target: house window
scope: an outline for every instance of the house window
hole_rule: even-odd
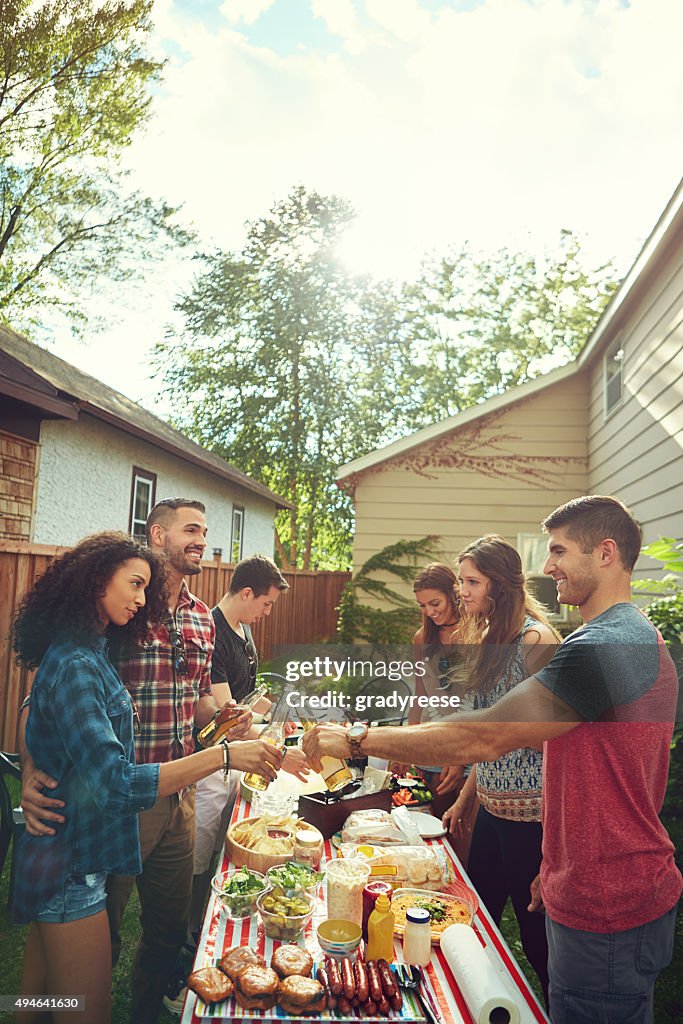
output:
[[[607,417],[622,404],[622,372],[624,353],[620,336],[607,352],[604,358],[604,402],[605,416]]]
[[[230,555],[232,563],[237,563],[242,557],[243,537],[244,515],[244,509],[239,507],[233,506],[232,529],[230,551]]]
[[[550,616],[555,620],[568,621],[568,607],[559,603],[557,596],[555,583],[552,577],[543,575],[543,567],[548,557],[547,540],[547,534],[518,534],[517,547],[527,579],[528,588],[533,595],[547,610]]]
[[[130,511],[129,531],[138,542],[146,544],[146,536],[145,527],[147,518],[155,502],[156,482],[156,474],[133,466]]]

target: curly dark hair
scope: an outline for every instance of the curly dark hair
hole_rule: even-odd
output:
[[[165,569],[159,557],[124,533],[102,532],[87,537],[71,549],[51,562],[42,576],[38,577],[32,589],[24,596],[13,622],[11,640],[17,661],[32,669],[38,666],[46,650],[53,641],[67,637],[78,643],[91,641],[103,631],[97,610],[97,598],[102,595],[117,569],[131,559],[142,559],[150,566],[151,580],[145,592],[146,603],[126,626],[121,627],[110,624],[106,632],[118,648],[134,644],[146,638],[150,625],[162,621],[168,610]]]

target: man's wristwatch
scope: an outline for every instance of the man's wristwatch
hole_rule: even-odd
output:
[[[363,740],[367,737],[369,731],[368,724],[361,722],[355,722],[347,728],[347,736],[351,751],[352,758],[361,758],[365,756],[362,751],[360,746]]]

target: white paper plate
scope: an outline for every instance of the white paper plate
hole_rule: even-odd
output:
[[[443,826],[441,819],[422,811],[414,811],[408,808],[412,820],[416,825],[422,838],[427,839],[438,838],[446,835],[447,831]]]

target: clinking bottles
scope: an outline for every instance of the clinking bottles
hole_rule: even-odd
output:
[[[212,746],[221,741],[235,725],[238,717],[245,711],[254,706],[257,702],[267,691],[267,685],[260,685],[245,700],[238,704],[223,707],[216,715],[197,735],[198,742],[205,748]]]
[[[329,792],[335,792],[343,788],[353,780],[353,775],[346,761],[336,757],[325,755],[320,758],[321,766],[321,774]],[[310,731],[317,723],[315,719],[306,717],[298,708],[298,713],[304,732]]]
[[[271,744],[281,750],[285,745],[285,725],[291,716],[291,710],[287,698],[294,688],[288,685],[272,711],[270,724],[261,732],[259,738]],[[270,781],[267,777],[251,772],[244,775],[244,784],[253,790],[264,791],[268,788]]]
[[[375,907],[368,920],[368,940],[365,952],[365,961],[383,959],[390,963],[394,958],[394,937],[395,917],[389,899],[386,895],[379,895],[375,903]]]

